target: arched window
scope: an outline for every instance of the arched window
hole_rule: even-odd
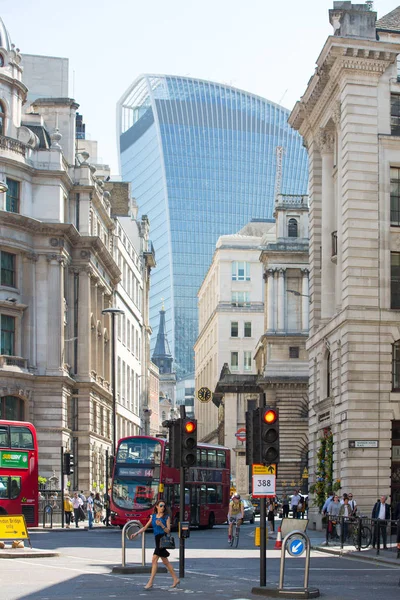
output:
[[[4,104],[0,101],[0,135],[5,135],[6,128],[5,127],[5,121],[6,115],[5,108]],[[1,53],[0,55],[1,57]]]
[[[400,339],[392,345],[392,391],[400,391]]]
[[[288,237],[298,238],[298,223],[296,219],[294,218],[290,218],[288,222]]]
[[[25,419],[24,401],[20,398],[12,396],[4,396],[0,398],[0,418],[2,419],[9,420],[24,421]]]

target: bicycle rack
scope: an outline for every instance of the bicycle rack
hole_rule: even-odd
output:
[[[47,505],[44,506],[43,511],[43,528],[46,528],[47,515],[50,515],[50,529],[54,528],[53,527],[53,510],[52,506],[47,504]]]

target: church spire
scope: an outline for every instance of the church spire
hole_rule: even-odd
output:
[[[165,314],[164,301],[160,312],[160,319],[158,332],[155,347],[152,358],[152,362],[158,366],[161,374],[172,372],[172,364],[173,360],[167,337],[165,321]]]

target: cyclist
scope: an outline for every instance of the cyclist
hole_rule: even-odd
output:
[[[237,527],[240,527],[243,521],[244,515],[244,504],[239,494],[234,494],[231,501],[229,505],[228,520],[229,525],[228,536],[228,541],[230,542],[232,538],[232,534],[233,522],[236,522]]]

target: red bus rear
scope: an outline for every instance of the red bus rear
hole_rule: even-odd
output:
[[[179,481],[179,469],[169,468],[169,449],[165,439],[146,436],[135,436],[121,439],[118,444],[117,455],[113,474],[111,508],[111,521],[113,525],[123,526],[127,521],[135,519],[145,524],[152,513],[155,503],[161,498],[165,499],[171,510],[172,522],[175,527],[178,523],[180,494]],[[186,470],[185,499],[185,517],[192,525],[211,528],[215,524],[222,524],[226,522],[230,496],[230,452],[228,448],[206,444],[198,444],[197,455],[197,466]]]
[[[38,448],[36,431],[32,423],[0,420],[0,515],[24,515],[28,526],[38,526],[39,500],[38,475]]]

